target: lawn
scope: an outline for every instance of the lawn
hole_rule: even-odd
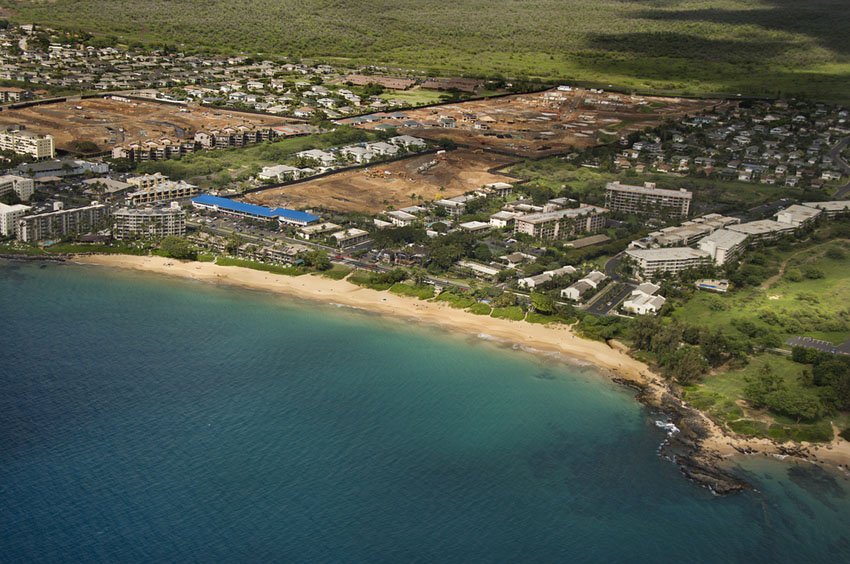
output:
[[[307,273],[304,269],[297,267],[263,263],[254,261],[220,256],[214,262],[220,266],[232,266],[252,269],[280,275],[295,276],[301,275]]]
[[[341,280],[347,277],[351,273],[353,269],[349,267],[342,265],[338,264],[334,264],[331,269],[319,272],[320,275],[334,280]]]
[[[784,274],[766,288],[745,288],[725,295],[697,292],[683,303],[676,302],[672,316],[684,322],[699,320],[699,327],[718,329],[736,338],[743,338],[740,322],[749,321],[757,332],[773,334],[783,343],[789,336],[802,335],[823,339],[839,345],[850,337],[850,247],[850,241],[836,241],[804,243],[784,252],[776,250],[752,251],[762,253],[773,263],[786,265]],[[807,279],[806,274],[823,277]],[[835,258],[830,257],[830,248]]]
[[[421,89],[417,89],[402,91],[388,91],[382,94],[381,98],[388,101],[395,100],[402,101],[405,105],[416,106],[428,105],[440,102],[441,97],[446,93],[440,91]]]
[[[470,307],[477,303],[475,299],[471,297],[459,295],[449,292],[443,292],[435,298],[436,301],[445,302],[453,308],[460,309],[465,309]]]
[[[525,315],[525,311],[519,306],[509,306],[511,307],[494,308],[491,314],[491,317],[516,321],[520,321],[524,319]]]
[[[695,407],[705,412],[721,424],[725,424],[736,433],[749,436],[765,437],[783,441],[788,440],[821,442],[832,440],[832,431],[830,421],[836,421],[842,429],[846,419],[846,413],[828,417],[812,423],[801,423],[757,409],[753,409],[741,403],[747,380],[755,377],[767,364],[774,374],[780,375],[789,390],[802,390],[800,378],[805,366],[796,363],[785,357],[763,354],[752,358],[746,367],[716,375],[707,376],[702,383],[685,389],[685,400]]]
[[[430,285],[426,285],[418,286],[402,282],[399,282],[390,287],[389,291],[398,295],[412,297],[423,300],[431,299],[434,295],[434,287]]]

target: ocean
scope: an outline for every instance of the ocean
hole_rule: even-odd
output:
[[[720,498],[684,479],[674,464],[657,454],[666,433],[654,424],[659,417],[638,404],[630,393],[587,368],[350,310],[184,280],[85,266],[2,262],[0,276],[0,562],[822,562],[850,561],[850,488],[846,477],[810,464],[791,464],[763,458],[745,459],[738,470],[756,486],[756,491]]]

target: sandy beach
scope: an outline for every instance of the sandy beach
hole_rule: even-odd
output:
[[[571,359],[592,365],[613,377],[642,389],[643,401],[649,405],[660,406],[662,396],[670,397],[669,385],[645,364],[629,356],[625,347],[584,339],[578,336],[568,326],[534,324],[482,316],[452,308],[441,302],[424,301],[361,287],[343,280],[335,280],[316,275],[283,276],[245,268],[222,266],[212,263],[186,262],[154,256],[108,255],[86,255],[73,258],[76,263],[135,270],[276,293],[285,296],[352,307],[394,318],[447,329],[458,334],[517,344],[528,350],[544,353],[557,353]],[[699,414],[709,434],[700,444],[704,453],[723,459],[745,454],[782,457],[789,456],[837,467],[846,472],[850,466],[850,442],[838,439],[828,444],[781,444],[765,439],[752,439],[728,434],[705,415]]]

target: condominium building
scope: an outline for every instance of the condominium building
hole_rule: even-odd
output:
[[[357,228],[352,228],[341,231],[331,234],[336,241],[338,247],[343,248],[347,248],[361,244],[369,240],[370,232]]]
[[[514,224],[514,233],[525,233],[535,238],[544,240],[563,239],[580,234],[598,232],[605,226],[607,209],[594,206],[584,206],[578,208],[566,209],[526,215],[516,218]]]
[[[7,205],[0,202],[0,236],[6,237],[15,236],[17,228],[17,221],[31,210],[30,206],[20,204],[12,205]]]
[[[102,204],[94,203],[85,207],[69,209],[57,209],[52,212],[23,216],[18,220],[16,237],[21,241],[30,242],[81,234],[88,233],[100,227],[105,227],[105,221],[109,214],[109,208]]]
[[[0,176],[0,196],[13,192],[23,201],[29,201],[34,191],[34,181],[30,178],[12,175]]]
[[[803,203],[803,206],[814,208],[822,210],[826,217],[830,219],[845,214],[850,215],[850,200],[844,200],[842,201],[807,202]]]
[[[730,225],[726,229],[747,235],[749,238],[750,242],[768,241],[776,239],[784,235],[790,234],[796,231],[797,227],[789,223],[782,223],[771,220],[760,220],[736,225]]]
[[[191,198],[199,194],[199,188],[195,185],[190,184],[183,181],[174,181],[166,180],[155,185],[132,192],[127,195],[127,202],[131,205],[138,206]]]
[[[747,234],[725,229],[720,229],[699,241],[698,245],[699,249],[708,253],[711,257],[715,264],[721,266],[736,259],[742,254],[746,247],[748,236]]]
[[[637,186],[625,185],[618,182],[610,182],[606,188],[606,207],[612,211],[654,217],[677,218],[683,218],[689,215],[692,198],[692,193],[684,189],[676,190],[657,189],[654,183],[647,183],[643,186]]]
[[[790,224],[800,228],[808,226],[815,222],[822,212],[822,210],[802,205],[792,205],[787,208],[779,212],[775,216],[777,222],[781,223]]]
[[[186,213],[178,205],[169,207],[136,209],[132,208],[123,208],[113,212],[113,238],[120,240],[139,238],[160,238],[168,236],[186,236]]]
[[[642,279],[653,279],[665,273],[674,275],[683,271],[707,265],[711,263],[711,255],[703,250],[698,250],[687,247],[678,248],[638,249],[627,250],[626,254],[635,264]]]
[[[39,159],[54,158],[55,154],[55,149],[53,137],[49,135],[41,135],[30,132],[21,127],[4,130],[6,131],[0,131],[0,151],[9,151],[19,154],[27,154]]]
[[[167,177],[158,172],[151,174],[146,174],[139,176],[129,178],[125,181],[137,190],[143,190],[151,188],[169,180]]]

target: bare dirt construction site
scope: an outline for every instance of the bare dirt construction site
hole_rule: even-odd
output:
[[[80,99],[0,111],[0,128],[23,124],[27,129],[37,133],[53,135],[57,149],[74,152],[76,142],[93,142],[102,150],[108,150],[116,145],[164,138],[177,139],[191,138],[197,130],[212,129],[239,125],[280,127],[289,125],[297,127],[299,123],[282,118],[218,109],[193,106],[183,106],[118,97]]]
[[[517,161],[512,158],[479,150],[458,149],[437,155],[430,154],[364,168],[346,171],[321,178],[249,194],[244,199],[250,202],[271,207],[282,206],[300,209],[321,209],[349,212],[378,213],[392,207],[396,209],[427,201],[460,195],[494,182],[510,182],[514,179],[489,170],[506,166]]]
[[[344,123],[354,123],[361,127],[374,128],[382,124],[397,127],[400,132],[430,139],[447,138],[462,146],[493,150],[528,158],[562,154],[574,148],[584,148],[615,140],[632,132],[658,125],[666,119],[676,119],[730,103],[718,100],[699,100],[630,95],[575,88],[562,87],[543,92],[477,100],[392,113],[377,113],[366,123],[357,118],[340,120]]]

